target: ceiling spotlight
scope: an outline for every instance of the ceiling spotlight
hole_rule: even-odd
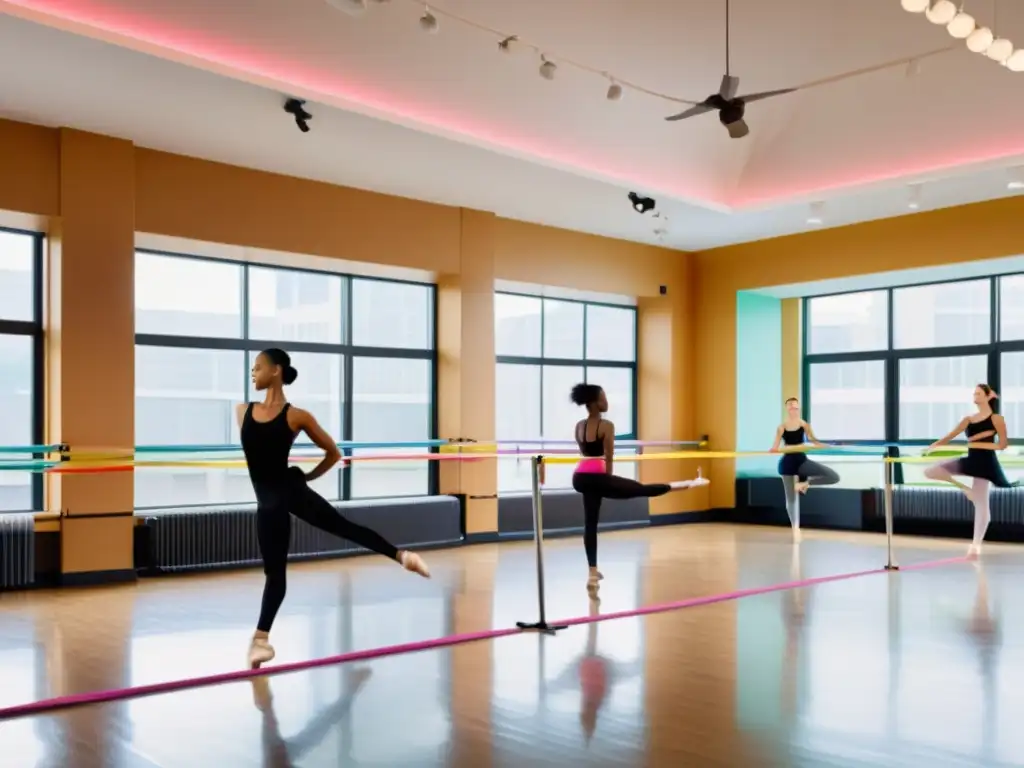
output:
[[[1010,40],[1003,38],[996,38],[984,53],[989,58],[1000,63],[1005,63],[1014,52],[1014,46]]]
[[[922,13],[928,9],[930,0],[901,0],[902,8],[906,11],[912,13]]]
[[[349,15],[358,17],[364,14],[367,9],[367,0],[325,0],[329,5]]]
[[[293,98],[289,98],[285,103],[284,107],[284,111],[293,116],[296,124],[300,131],[304,133],[308,133],[310,129],[308,122],[314,117],[304,109],[304,101]]]
[[[958,13],[958,9],[952,0],[936,0],[926,11],[926,18],[934,24],[944,26],[949,24]]]
[[[954,39],[966,39],[976,30],[976,22],[973,16],[964,12],[962,10],[947,24],[947,31]]]
[[[622,98],[623,90],[621,86],[616,83],[612,83],[607,90],[606,97],[608,101],[618,101]]]
[[[823,224],[824,220],[824,202],[812,202],[810,205],[810,212],[806,222],[809,225],[817,226]]]
[[[436,34],[439,29],[439,24],[437,19],[427,8],[419,20],[419,25],[421,30],[429,34]]]
[[[1008,169],[1008,175],[1009,179],[1007,185],[1007,189],[1012,190],[1020,190],[1024,189],[1024,167],[1016,167]]]
[[[1005,62],[1005,66],[1013,72],[1024,72],[1024,49],[1017,49]]]
[[[653,198],[640,196],[635,192],[630,192],[627,197],[631,203],[633,208],[637,213],[644,214],[654,209],[656,205],[656,202]]]
[[[542,56],[542,63],[539,68],[539,73],[545,80],[553,80],[557,70],[557,66],[554,62],[549,61]]]
[[[966,42],[967,48],[974,53],[985,53],[992,44],[994,40],[994,36],[991,30],[986,27],[978,27],[967,37]]]
[[[919,210],[921,205],[921,184],[911,184],[908,188],[908,196],[907,207],[911,210]]]

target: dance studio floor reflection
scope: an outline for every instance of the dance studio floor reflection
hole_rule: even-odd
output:
[[[574,627],[554,637],[526,635],[0,722],[0,766],[92,768],[295,766],[690,766],[1011,766],[1024,759],[1024,698],[1018,681],[1024,671],[1024,612],[1014,586],[1024,577],[1024,549],[993,547],[983,569],[963,563],[915,572],[871,576],[654,615]],[[143,582],[139,587],[4,596],[0,609],[0,706],[76,691],[130,685],[237,668],[245,643],[259,579],[248,573]],[[276,639],[284,661],[487,628],[533,618],[535,596],[530,548],[505,544],[435,554],[433,582],[418,582],[367,558],[296,568]],[[795,551],[781,530],[692,526],[607,536],[601,541],[606,578],[599,603],[589,600],[579,578],[584,572],[578,542],[553,542],[547,553],[551,614],[576,616],[875,567],[884,553],[878,539],[814,533]],[[906,540],[899,552],[905,565],[960,554],[963,546]]]

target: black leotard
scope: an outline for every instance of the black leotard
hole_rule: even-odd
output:
[[[786,453],[780,459],[778,465],[778,471],[780,475],[797,476],[801,466],[806,460],[806,454],[797,452],[795,453]],[[805,444],[805,431],[802,425],[794,430],[783,429],[782,436],[782,440],[784,444],[789,446]]]
[[[995,451],[988,449],[971,448],[968,441],[968,451],[966,456],[957,460],[957,470],[953,473],[986,480],[999,487],[1008,487],[1012,485],[1005,477]],[[968,439],[985,432],[996,432],[991,414],[985,418],[978,422],[969,422],[965,430]],[[995,442],[996,436],[981,441],[985,442]]]
[[[261,422],[254,419],[252,413],[254,404],[250,403],[246,410],[240,432],[241,442],[248,468],[249,475],[258,499],[270,495],[276,495],[289,482],[288,459],[296,434],[288,424],[287,414],[291,404],[286,403],[278,415],[269,421]]]

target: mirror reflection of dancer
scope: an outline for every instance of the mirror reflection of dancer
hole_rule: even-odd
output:
[[[583,496],[584,520],[584,544],[589,567],[588,588],[595,588],[603,576],[597,569],[597,531],[603,499],[626,499],[661,496],[673,490],[685,489],[709,484],[703,477],[664,484],[645,484],[613,474],[614,442],[615,429],[613,423],[603,418],[609,407],[604,390],[595,384],[580,383],[571,390],[571,402],[587,409],[588,417],[576,424],[575,436],[582,458],[573,474],[573,488]]]
[[[263,402],[238,405],[236,414],[240,429],[242,447],[257,500],[257,537],[266,576],[260,615],[249,653],[249,665],[254,668],[273,659],[276,653],[269,642],[269,631],[286,594],[286,574],[292,515],[315,527],[394,560],[408,570],[429,578],[429,571],[418,554],[398,549],[376,532],[346,519],[328,502],[307,485],[325,474],[342,458],[338,447],[309,412],[289,406],[282,387],[295,381],[298,374],[285,351],[274,348],[262,351],[256,358],[252,370],[252,381],[256,390],[266,393]],[[325,454],[323,460],[308,473],[288,464],[290,449],[299,432],[304,432]]]
[[[824,448],[829,447],[817,439],[810,424],[801,418],[799,400],[793,396],[785,401],[787,413],[784,422],[778,427],[771,453],[784,452],[777,466],[784,485],[787,512],[791,522],[794,540],[799,541],[801,537],[800,526],[800,495],[805,493],[810,486],[836,484],[840,476],[831,468],[810,460],[800,448],[808,442],[815,447]]]
[[[1004,417],[994,412],[998,395],[986,384],[977,384],[972,398],[977,409],[976,413],[963,418],[951,432],[927,448],[929,452],[947,444],[960,433],[966,433],[968,447],[967,456],[931,466],[925,470],[925,476],[933,480],[948,482],[960,488],[974,505],[974,535],[968,551],[968,557],[976,557],[980,555],[982,545],[990,520],[989,493],[991,485],[1008,488],[1012,485],[1005,477],[995,452],[1005,450],[1009,445]],[[954,478],[959,475],[973,478],[972,486],[968,487]]]

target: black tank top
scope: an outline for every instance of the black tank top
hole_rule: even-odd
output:
[[[968,422],[965,432],[968,439],[985,432],[995,432],[995,426],[990,415],[978,422]],[[996,453],[987,449],[971,449],[968,441],[968,455],[989,455],[995,459]],[[996,436],[992,434],[991,438],[979,440],[978,442],[996,442]]]
[[[286,481],[288,477],[288,458],[296,435],[288,425],[287,414],[291,404],[286,403],[279,414],[272,420],[265,422],[259,422],[252,417],[254,403],[249,403],[245,413],[240,433],[242,447],[248,467],[249,476],[256,490],[270,488]]]
[[[588,421],[585,420],[578,423],[576,431],[576,439],[582,456],[593,458],[604,457],[604,440],[597,436],[595,440],[586,440],[586,434]],[[599,434],[602,421],[604,420],[600,420],[595,431],[595,435]]]
[[[799,445],[805,443],[805,431],[802,425],[794,430],[783,429],[782,438],[785,445]]]

